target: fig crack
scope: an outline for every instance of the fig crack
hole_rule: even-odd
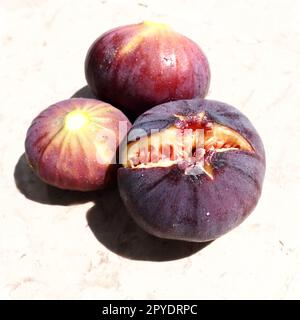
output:
[[[123,166],[134,169],[160,167],[169,167],[175,165],[185,173],[183,174],[196,176],[201,174],[205,174],[213,180],[213,171],[212,158],[215,153],[219,153],[236,150],[250,152],[254,151],[249,142],[238,132],[228,127],[212,121],[208,121],[204,112],[196,114],[186,115],[174,114],[174,124],[160,131],[154,130],[149,134],[145,133],[140,134],[139,137],[128,145],[126,164]]]

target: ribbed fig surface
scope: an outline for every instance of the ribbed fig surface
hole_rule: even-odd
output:
[[[147,22],[119,27],[105,33],[94,42],[87,53],[85,64],[85,72],[87,81],[93,92],[101,99],[126,110],[135,116],[154,106],[168,101],[198,97],[204,98],[207,93],[210,81],[210,71],[207,59],[198,45],[186,37],[174,31],[164,24]]]
[[[129,129],[131,125],[125,115],[119,110],[108,104],[98,100],[80,98],[76,98],[59,102],[49,107],[40,113],[33,121],[27,133],[25,144],[25,149],[27,158],[30,165],[38,176],[47,183],[60,188],[74,190],[87,191],[105,187],[109,183],[113,173],[116,169],[115,153],[121,139],[126,135],[126,131],[119,130],[119,123],[123,122]]]
[[[261,194],[265,170],[265,154],[262,142],[256,130],[246,116],[233,107],[221,102],[197,99],[170,102],[150,109],[138,118],[129,132],[127,150],[124,151],[124,167],[118,170],[118,180],[120,193],[126,207],[138,224],[148,232],[159,237],[192,241],[206,241],[215,239],[236,227],[249,215],[256,205]]]

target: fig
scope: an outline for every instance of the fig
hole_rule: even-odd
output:
[[[122,150],[123,167],[118,169],[118,184],[121,197],[128,211],[134,219],[145,231],[159,237],[164,238],[203,242],[216,239],[236,227],[249,215],[256,205],[261,194],[265,170],[265,154],[263,144],[257,132],[247,117],[235,108],[222,102],[200,99],[174,101],[157,106],[143,114],[137,119],[128,133],[127,147]]]
[[[103,188],[113,182],[113,176],[116,180],[116,166],[115,155],[119,144],[126,134],[131,125],[126,116],[119,110],[111,105],[95,99],[75,98],[59,102],[42,111],[33,121],[27,132],[25,143],[26,156],[29,164],[37,175],[45,182],[59,188],[72,190],[87,191]],[[120,122],[124,125],[119,130]]]
[[[210,80],[210,71],[208,62],[204,54],[197,44],[188,38],[174,31],[165,24],[146,21],[142,23],[118,27],[105,33],[94,42],[89,49],[85,61],[85,73],[87,82],[94,94],[102,100],[109,102],[132,115],[138,116],[151,107],[165,102],[182,99],[189,99],[197,97],[204,98],[208,92]]]

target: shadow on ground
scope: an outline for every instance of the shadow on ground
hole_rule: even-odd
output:
[[[162,239],[153,236],[147,233],[136,224],[128,214],[122,202],[116,187],[101,191],[95,192],[81,192],[62,190],[48,185],[39,179],[32,171],[28,165],[24,153],[20,158],[15,167],[14,176],[16,185],[21,193],[30,200],[45,204],[56,205],[65,205],[78,204],[93,201],[94,205],[86,214],[87,221],[90,228],[97,240],[114,253],[127,258],[135,260],[162,261],[169,261],[187,257],[202,249],[210,243],[199,243]]]
[[[91,92],[90,88],[86,85],[87,86],[84,86],[73,94],[71,97],[72,98],[86,98],[97,99],[97,97]]]
[[[96,202],[94,207],[87,212],[87,218],[88,224],[97,239],[106,247],[117,254],[128,258],[137,260],[166,261],[183,258],[191,255],[202,249],[210,243],[208,242],[204,243],[188,242],[163,239],[155,237],[147,233],[136,224],[128,214],[122,202],[117,189],[110,189],[100,194]]]
[[[32,170],[29,166],[26,160],[25,153],[19,159],[15,167],[14,173],[14,177],[16,185],[20,192],[27,198],[33,201],[45,204],[58,205],[68,205],[79,204],[95,200],[98,192],[83,192],[66,190],[62,190],[55,187],[49,186],[36,176]]]

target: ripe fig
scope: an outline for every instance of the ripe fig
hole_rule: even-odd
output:
[[[56,103],[43,111],[34,119],[27,133],[25,144],[26,155],[29,163],[33,170],[42,180],[51,185],[64,189],[87,191],[102,188],[109,184],[114,175],[113,174],[116,170],[115,154],[121,140],[123,139],[131,125],[125,115],[119,110],[111,105],[95,99],[74,98]],[[119,122],[123,123],[123,129],[119,131]]]
[[[261,194],[265,170],[265,154],[263,144],[256,130],[246,116],[233,107],[221,102],[199,99],[169,102],[152,108],[138,118],[129,132],[127,150],[123,151],[124,168],[118,169],[118,182],[121,197],[130,214],[144,230],[159,237],[203,242],[215,239],[236,227],[249,215],[256,205]]]
[[[126,110],[126,111],[135,116],[139,115],[153,106],[169,101],[199,97],[204,98],[208,92],[210,80],[210,71],[208,62],[204,54],[197,44],[188,38],[174,31],[165,24],[146,21],[142,23],[118,27],[105,33],[94,42],[88,51],[85,62],[85,73],[88,84],[94,93],[101,99]]]

